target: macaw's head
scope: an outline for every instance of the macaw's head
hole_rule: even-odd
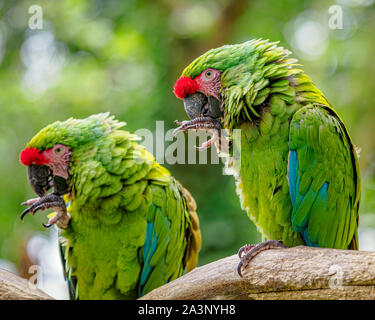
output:
[[[51,148],[38,150],[36,147],[28,147],[23,150],[20,155],[20,162],[27,167],[27,174],[29,182],[36,194],[41,197],[45,195],[50,188],[54,187],[54,193],[61,195],[68,193],[70,189],[68,184],[69,178],[69,168],[71,160],[71,148],[61,143],[56,143]]]
[[[201,129],[205,130],[219,127],[218,122],[230,131],[236,123],[249,120],[254,120],[260,117],[262,97],[266,98],[266,89],[272,81],[293,74],[292,67],[296,59],[286,59],[290,52],[281,47],[277,47],[277,42],[272,43],[266,40],[251,40],[242,44],[228,45],[210,50],[199,57],[186,67],[181,76],[177,81],[174,87],[174,92],[176,96],[184,101],[184,106],[187,114],[191,120],[178,123],[182,125],[175,132],[191,129]]]
[[[53,187],[53,194],[62,195],[71,192],[71,172],[74,160],[76,160],[76,155],[83,147],[93,143],[99,139],[105,136],[114,128],[123,127],[124,123],[113,120],[113,117],[106,113],[91,116],[85,119],[75,119],[71,118],[63,122],[59,121],[53,123],[44,128],[32,138],[20,155],[20,162],[27,167],[27,174],[30,185],[38,196],[42,197]]]

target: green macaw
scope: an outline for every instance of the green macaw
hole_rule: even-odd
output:
[[[85,119],[69,119],[63,122],[58,121],[49,125],[36,134],[21,153],[20,162],[28,167],[28,180],[39,198],[27,200],[24,204],[30,206],[21,215],[22,220],[26,213],[52,208],[57,212],[50,218],[47,227],[56,224],[61,229],[60,246],[71,297],[82,299],[134,299],[182,275],[185,269],[189,271],[196,266],[201,243],[201,237],[195,202],[190,193],[179,184],[164,167],[155,162],[154,157],[137,143],[138,137],[122,129],[125,123],[119,122],[107,113],[90,116]],[[48,190],[53,188],[52,192],[47,194]]]
[[[241,269],[260,251],[270,248],[300,245],[345,249],[358,249],[358,213],[360,198],[360,175],[357,153],[343,122],[328,101],[307,75],[300,69],[296,59],[289,58],[290,52],[274,42],[258,39],[235,45],[227,45],[207,51],[186,67],[174,87],[174,92],[177,97],[184,100],[185,109],[191,121],[182,121],[174,133],[191,129],[211,130],[215,135],[203,147],[208,147],[214,142],[220,150],[221,146],[218,131],[224,128],[229,142],[229,155],[233,154],[236,143],[235,129],[241,130],[237,144],[240,155],[238,160],[229,161],[227,165],[234,173],[237,191],[243,208],[267,241],[257,245],[246,245],[239,250],[240,261],[238,269],[241,276]]]

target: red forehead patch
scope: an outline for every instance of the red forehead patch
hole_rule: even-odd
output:
[[[174,86],[174,93],[178,98],[183,99],[187,96],[186,95],[192,94],[196,92],[197,91],[199,87],[196,81],[192,79],[189,77],[180,77],[177,81]]]
[[[26,148],[21,152],[20,157],[20,161],[23,165],[28,166],[32,164],[39,165],[48,164],[49,162],[40,151],[39,151],[35,148]]]

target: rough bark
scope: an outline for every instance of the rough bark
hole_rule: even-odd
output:
[[[7,271],[0,269],[0,300],[52,300],[53,298],[36,288],[28,281]]]
[[[375,299],[375,252],[370,252],[302,247],[282,249],[264,251],[254,258],[243,272],[243,278],[239,277],[236,270],[239,260],[237,254],[195,269],[189,273],[145,295],[142,299],[156,300],[161,299]]]
[[[287,248],[264,251],[254,258],[243,272],[243,278],[239,277],[236,270],[239,260],[236,254],[198,268],[183,276],[145,295],[142,299],[156,300],[165,299],[371,299],[375,299],[375,252],[325,249],[304,247]],[[41,291],[34,288],[28,281],[4,270],[0,270],[0,299],[27,300],[54,299]]]

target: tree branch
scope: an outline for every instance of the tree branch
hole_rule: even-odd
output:
[[[141,298],[150,300],[161,299],[375,299],[375,252],[343,250],[303,247],[296,247],[285,249],[276,249],[265,251],[256,256],[243,272],[244,277],[240,278],[236,270],[239,259],[236,254],[195,269],[189,273],[161,287],[154,290]],[[25,300],[54,299],[41,291],[30,286],[28,281],[4,270],[0,270],[0,299]]]
[[[40,290],[33,287],[27,280],[20,277],[2,269],[0,269],[0,300],[52,300],[53,298],[49,296]]]
[[[375,252],[355,251],[305,247],[300,246],[286,249],[277,249],[265,251],[256,256],[243,272],[243,278],[239,277],[236,270],[239,260],[237,254],[195,269],[189,273],[163,286],[152,291],[140,299],[166,299],[375,299]]]

